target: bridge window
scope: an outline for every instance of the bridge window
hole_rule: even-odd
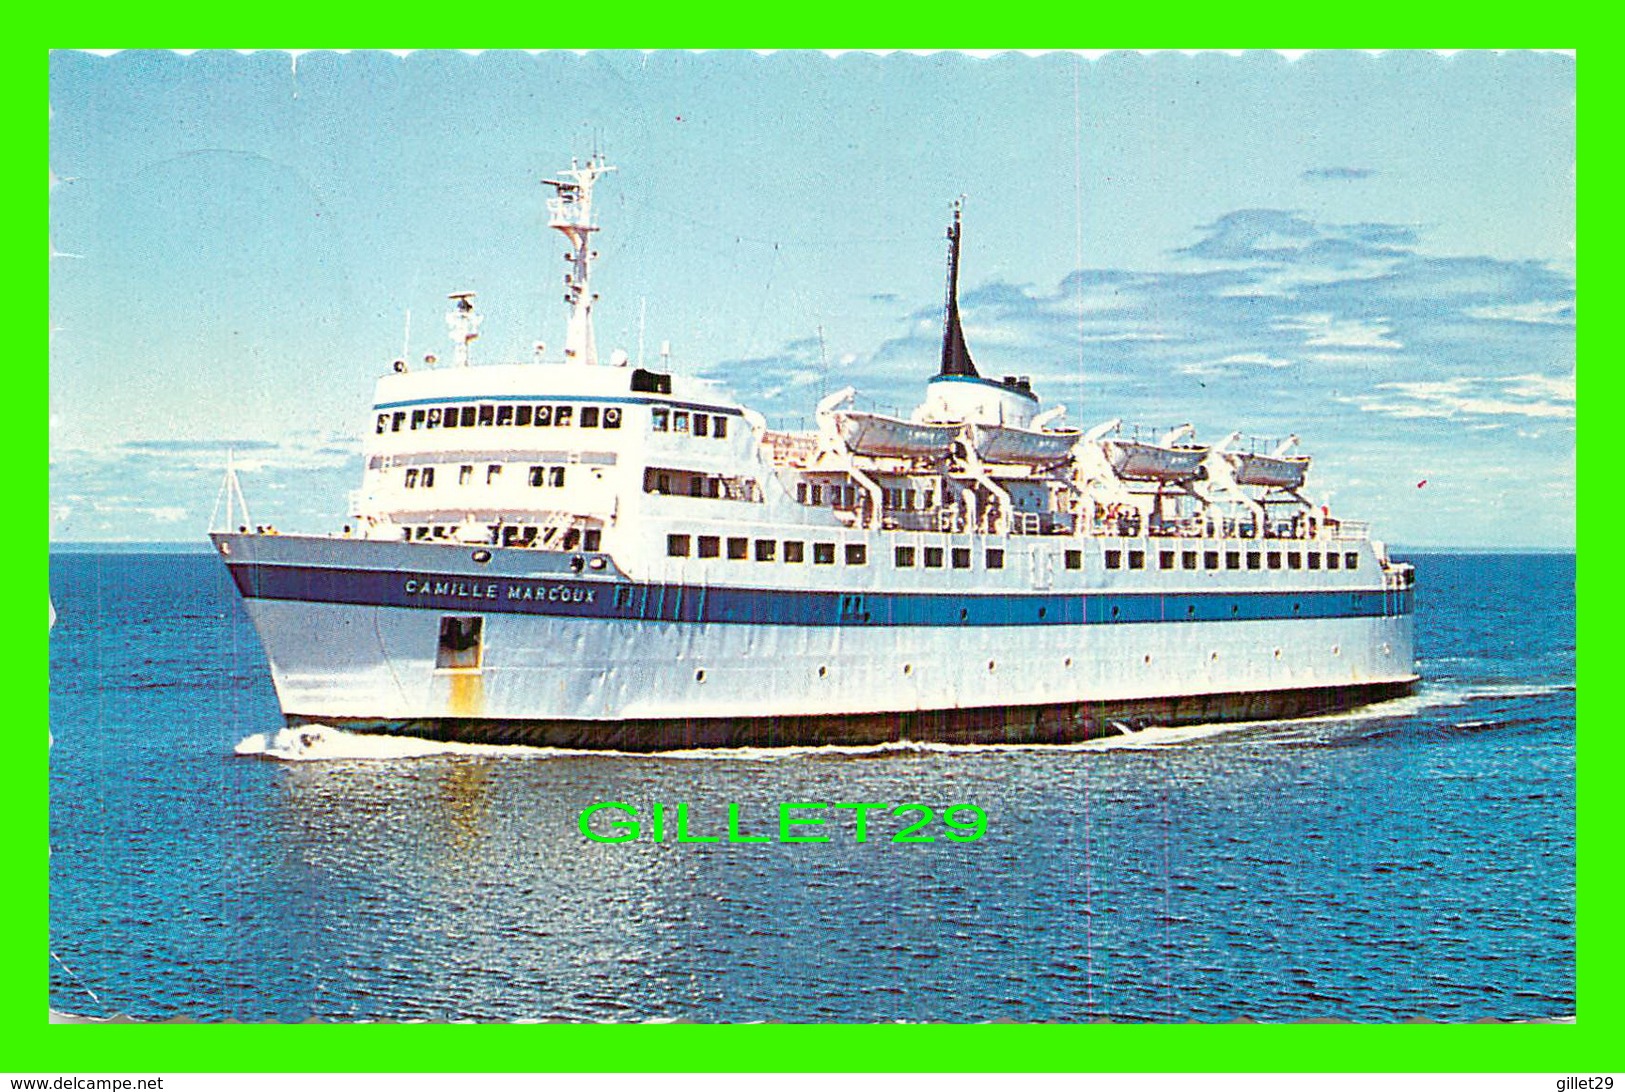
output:
[[[667,552],[669,557],[688,557],[690,552],[690,536],[683,534],[667,534]]]
[[[693,417],[693,434],[698,437],[703,437],[708,436],[710,419],[708,415],[697,413]]]
[[[939,568],[943,567],[943,548],[929,546],[924,548],[924,566],[930,568]]]
[[[600,408],[596,406],[588,406],[582,408],[580,419],[580,427],[585,428],[595,428],[599,426]]]
[[[720,537],[712,535],[698,536],[697,545],[697,553],[699,558],[717,558],[720,553]]]
[[[749,541],[742,537],[730,537],[727,541],[727,555],[730,560],[742,560],[747,558]]]
[[[835,551],[833,543],[814,543],[814,563],[821,565],[830,565],[834,564]]]
[[[1107,550],[1105,553],[1105,568],[1113,570],[1122,568],[1122,551],[1118,550]]]
[[[788,540],[783,543],[784,549],[784,563],[798,564],[804,562],[804,542],[795,540]]]
[[[1004,550],[997,548],[987,548],[985,558],[986,569],[993,570],[1003,569],[1004,565]]]
[[[901,568],[914,567],[916,554],[915,547],[909,546],[896,546],[895,551],[895,566]]]
[[[668,432],[670,415],[668,409],[656,407],[652,411],[651,419],[652,421],[652,430],[656,432]]]
[[[846,565],[859,566],[866,565],[867,561],[866,544],[846,544],[845,549],[845,561]]]
[[[1335,552],[1328,552],[1325,557],[1327,569],[1334,570],[1339,569],[1340,558],[1339,554]]]
[[[1344,563],[1346,569],[1353,570],[1358,568],[1359,554],[1355,552],[1349,552],[1344,555]]]
[[[775,560],[776,550],[776,540],[767,540],[756,540],[754,544],[754,551],[755,559],[759,562],[771,562]]]
[[[1064,553],[1064,567],[1069,570],[1081,570],[1083,566],[1083,552],[1080,550],[1066,550]]]
[[[812,506],[820,506],[822,503],[822,486],[818,484],[813,484],[810,489],[811,503]]]
[[[531,426],[532,418],[534,410],[532,405],[526,404],[517,407],[515,411],[514,424],[516,426],[526,427]]]
[[[727,418],[723,416],[716,416],[713,420],[713,436],[718,439],[725,439],[727,436]]]
[[[689,432],[689,428],[690,414],[686,411],[675,411],[673,414],[673,431],[679,433],[685,433]]]
[[[495,408],[494,404],[479,404],[478,409],[477,424],[480,426],[493,426],[495,419]]]
[[[496,411],[496,425],[500,427],[504,427],[512,425],[514,420],[514,407],[510,404],[505,404],[498,407]]]

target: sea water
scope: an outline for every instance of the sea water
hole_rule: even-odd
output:
[[[1416,696],[1344,715],[1283,723],[1163,729],[1064,747],[889,746],[628,756],[379,739],[323,728],[284,732],[262,652],[219,560],[209,555],[55,553],[50,564],[57,623],[51,637],[50,1002],[54,1010],[97,1017],[293,1020],[1091,1021],[1518,1020],[1571,1018],[1575,1009],[1574,556],[1418,555],[1417,642],[1423,684]],[[687,804],[706,834],[724,833],[726,805],[738,804],[745,834],[774,834],[780,802],[977,803],[989,817],[977,842],[856,843],[850,823],[830,822],[828,844],[595,842],[582,837],[576,817],[590,803]]]

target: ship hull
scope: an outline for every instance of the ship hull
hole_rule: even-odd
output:
[[[425,550],[394,546],[371,570],[336,565],[349,544],[333,544],[323,565],[240,560],[231,569],[265,649],[282,711],[289,722],[460,740],[640,751],[706,746],[863,744],[903,740],[958,742],[1068,742],[1152,725],[1271,719],[1335,711],[1404,694],[1414,685],[1410,590],[1303,591],[1032,592],[981,596],[862,596],[639,584],[616,575],[556,574],[417,575],[399,565],[397,554],[419,561]],[[447,620],[479,619],[477,649],[447,654]],[[493,566],[530,551],[497,551]]]

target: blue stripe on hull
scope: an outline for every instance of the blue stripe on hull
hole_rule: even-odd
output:
[[[1412,613],[1414,591],[1348,590],[1300,591],[946,593],[880,592],[852,593],[583,580],[464,576],[374,570],[240,563],[229,567],[244,598],[478,612],[731,624],[818,626],[1023,626],[1384,617]]]

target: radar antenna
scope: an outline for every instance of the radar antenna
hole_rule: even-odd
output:
[[[560,172],[560,179],[542,179],[543,184],[554,188],[556,196],[548,200],[549,226],[561,232],[570,242],[571,250],[563,256],[570,268],[565,277],[565,299],[571,310],[564,352],[567,362],[597,364],[596,346],[591,321],[592,307],[597,298],[590,288],[590,266],[599,255],[591,247],[592,234],[599,230],[593,218],[592,193],[597,177],[616,168],[605,164],[603,157],[596,152],[584,166],[573,159],[571,170]]]

